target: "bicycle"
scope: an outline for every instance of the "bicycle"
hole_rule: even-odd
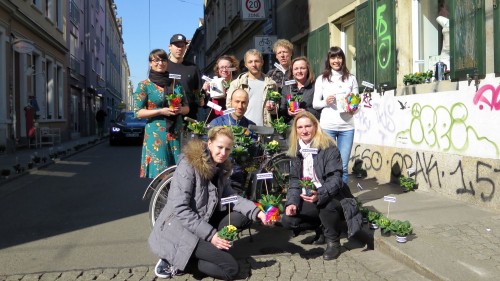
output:
[[[265,188],[273,194],[286,192],[286,184],[288,184],[288,178],[290,167],[290,158],[284,153],[272,155],[265,153],[261,156],[253,158],[260,166],[254,171],[248,174],[243,184],[244,190],[242,190],[244,196],[249,199],[254,201],[262,195]],[[143,200],[150,198],[149,210],[148,217],[152,227],[168,200],[168,193],[174,172],[177,166],[174,165],[169,167],[155,177],[148,186],[143,196]],[[258,142],[266,143],[260,139],[263,135],[265,139],[274,134],[274,129],[270,127],[266,127],[250,125],[249,130],[258,135]],[[257,180],[256,174],[270,172],[275,176],[270,180]],[[190,138],[200,138],[195,134],[191,134]],[[191,122],[197,121],[186,119]]]

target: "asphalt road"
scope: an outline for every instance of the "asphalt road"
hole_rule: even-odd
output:
[[[66,271],[76,269],[106,268],[148,266],[156,262],[156,258],[149,252],[147,240],[150,230],[147,218],[148,202],[142,200],[142,195],[150,180],[138,178],[141,146],[109,146],[106,142],[98,145],[48,167],[0,186],[0,275],[23,274],[37,272]]]

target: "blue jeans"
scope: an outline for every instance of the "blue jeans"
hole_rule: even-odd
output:
[[[347,184],[348,180],[348,164],[352,148],[355,130],[340,131],[332,130],[328,130],[324,129],[324,131],[334,139],[335,139],[341,155],[342,161],[343,171],[342,178],[343,182]]]

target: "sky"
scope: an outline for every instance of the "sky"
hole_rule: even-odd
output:
[[[113,0],[117,6],[117,16],[122,18],[124,48],[128,61],[130,69],[130,79],[132,82],[134,92],[140,80],[146,79],[149,66],[148,57],[149,53],[152,49],[161,48],[168,52],[168,46],[170,38],[175,34],[179,33],[184,34],[189,41],[198,27],[199,22],[199,18],[203,18],[203,0]]]

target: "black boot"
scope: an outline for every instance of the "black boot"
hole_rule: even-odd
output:
[[[374,238],[366,232],[362,230],[361,230],[357,232],[356,232],[353,237],[367,246],[367,250],[374,250]]]
[[[308,237],[302,240],[301,243],[304,244],[325,245],[325,239],[322,226],[319,226],[319,227],[315,229],[315,236],[313,237]]]
[[[340,242],[327,241],[327,246],[324,252],[323,256],[324,260],[332,260],[338,258],[341,252],[340,247]]]

